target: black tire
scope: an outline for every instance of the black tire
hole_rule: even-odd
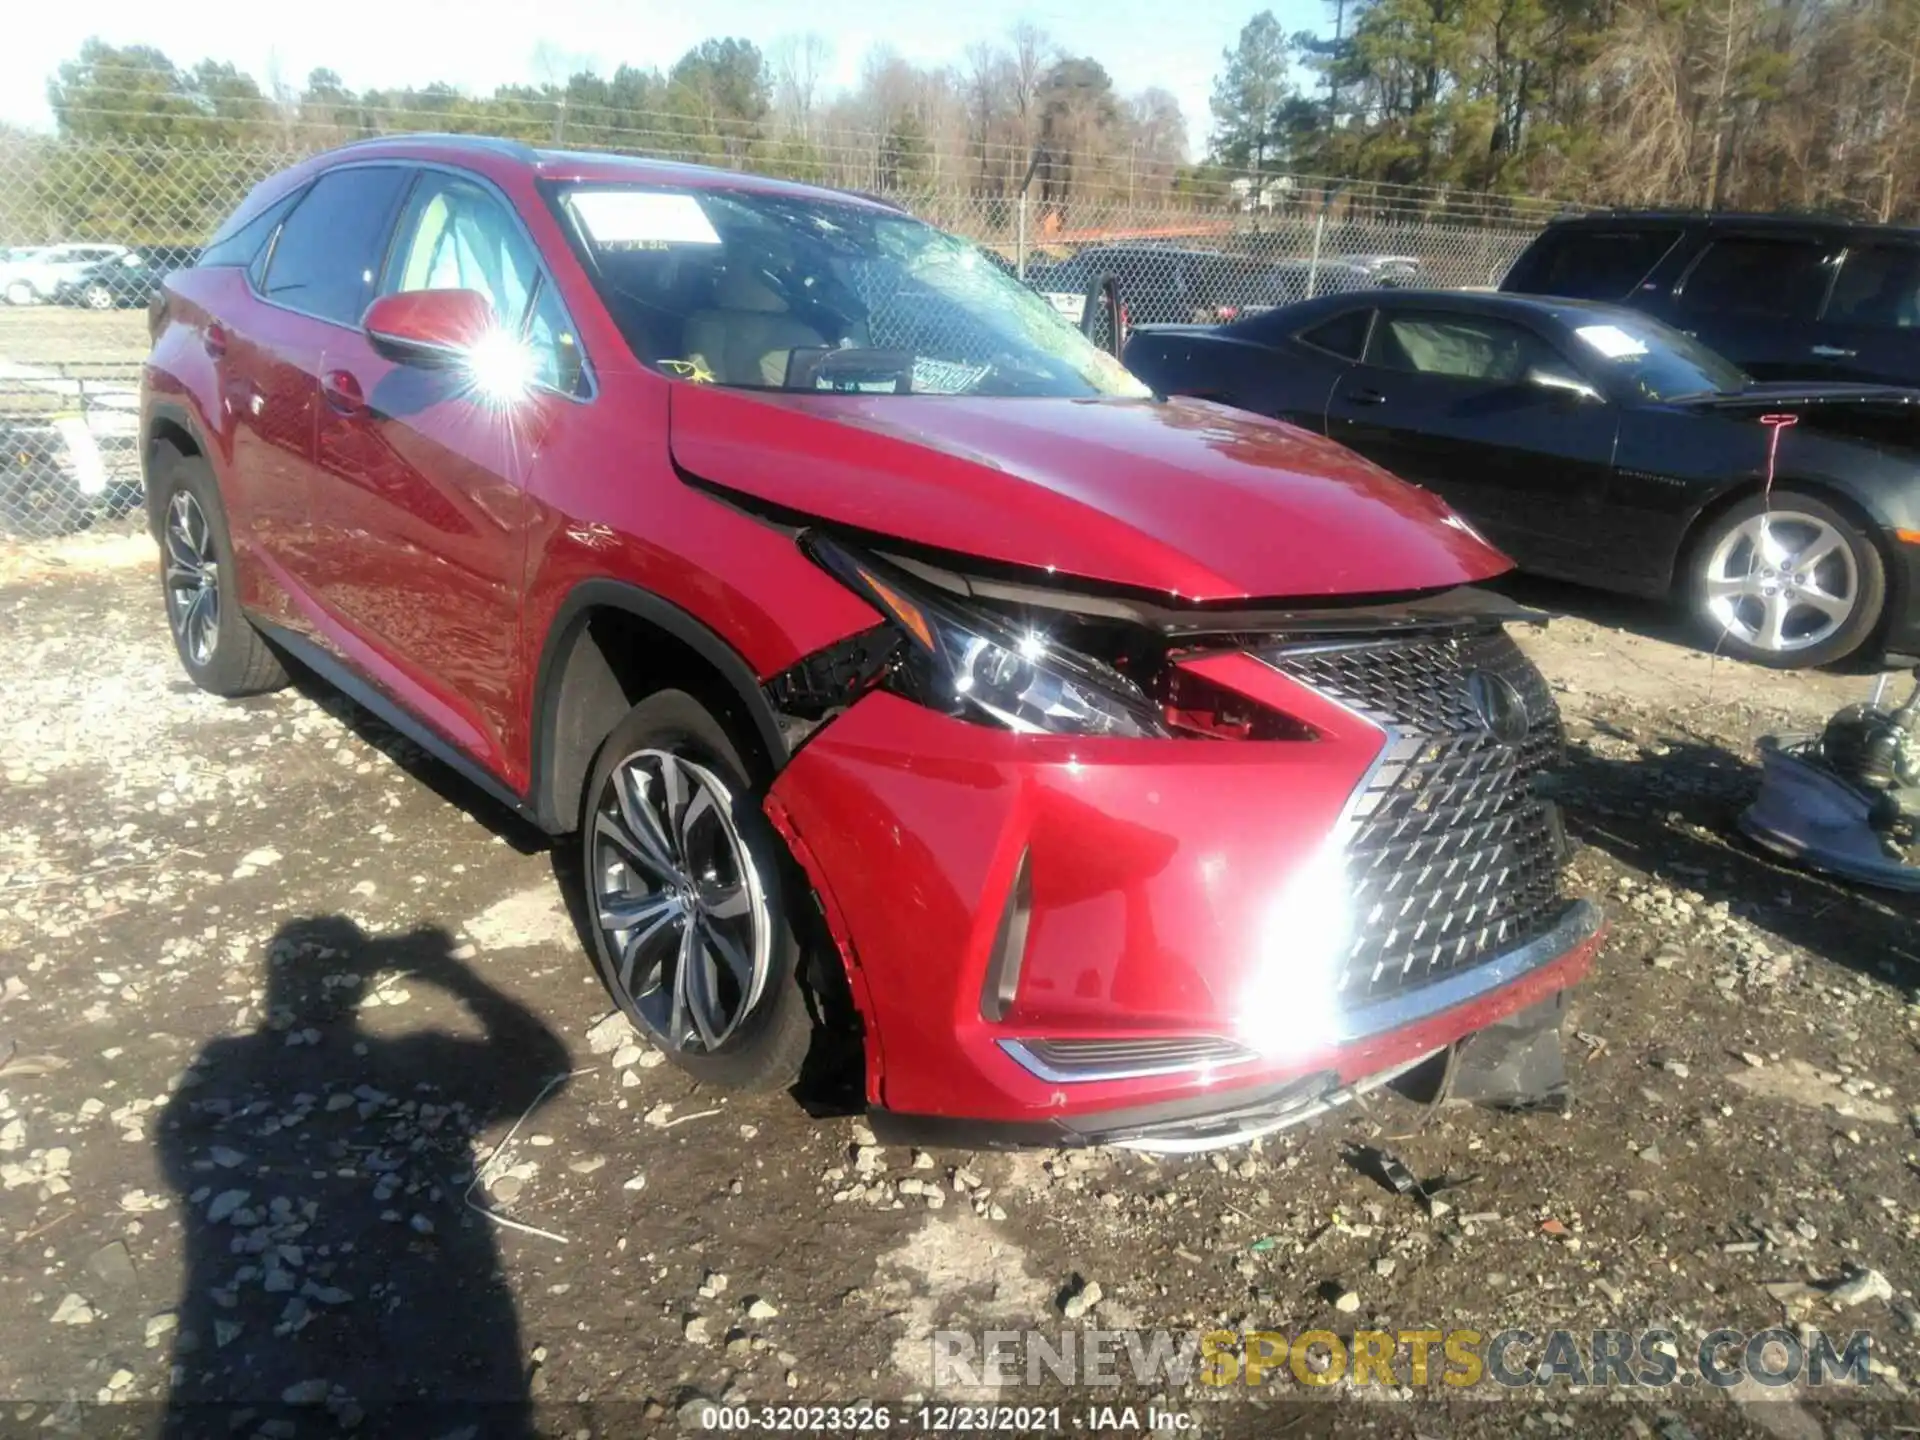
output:
[[[787,896],[798,894],[784,847],[758,807],[759,790],[726,729],[690,694],[668,689],[644,699],[616,725],[601,747],[584,793],[579,838],[584,905],[594,967],[615,1004],[669,1059],[698,1081],[734,1091],[774,1091],[790,1087],[799,1075],[813,1040],[814,1023],[800,977],[801,947],[787,911]],[[637,756],[665,752],[721,781],[731,799],[724,809],[757,882],[766,925],[766,969],[757,1000],[745,1009],[729,1034],[712,1048],[689,1048],[676,1044],[621,981],[612,937],[601,920],[602,846],[597,820],[604,808],[619,804],[610,787],[615,773]]]
[[[1689,548],[1685,562],[1684,591],[1691,616],[1707,643],[1720,653],[1772,668],[1788,669],[1821,667],[1843,660],[1864,646],[1880,627],[1887,595],[1885,566],[1881,552],[1853,518],[1814,493],[1777,486],[1767,498],[1757,494],[1743,498],[1709,523]],[[1809,533],[1815,524],[1826,526],[1846,550],[1821,563],[1817,589],[1825,593],[1838,578],[1851,582],[1852,608],[1831,632],[1808,644],[1792,638],[1782,648],[1753,643],[1714,611],[1716,561],[1725,545],[1740,546],[1739,532],[1764,512],[1790,532],[1797,526]],[[1817,635],[1821,617],[1802,608],[1797,613],[1811,620],[1805,633]],[[1743,615],[1754,615],[1760,599],[1741,602]]]
[[[81,297],[88,308],[98,311],[110,310],[116,307],[116,298],[113,292],[103,284],[95,283],[87,287]]]
[[[183,454],[163,442],[156,449],[150,471],[159,531],[162,597],[177,652],[190,679],[201,689],[231,699],[284,688],[291,680],[279,658],[243,613],[227,520],[215,478],[203,459]],[[205,523],[218,600],[217,620],[211,627],[212,643],[208,652],[198,655],[183,632],[181,608],[175,604],[170,578],[169,519],[181,494],[189,496]]]

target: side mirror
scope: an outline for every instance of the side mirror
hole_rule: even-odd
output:
[[[1602,403],[1604,398],[1598,390],[1588,382],[1562,372],[1537,367],[1528,371],[1526,380],[1529,385],[1552,392],[1567,400],[1577,403]]]
[[[471,289],[440,289],[394,293],[377,298],[364,314],[363,327],[375,351],[393,362],[427,368],[449,368],[467,363],[475,349],[496,327],[492,306],[485,296]]]

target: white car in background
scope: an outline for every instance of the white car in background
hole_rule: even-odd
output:
[[[0,294],[12,305],[27,305],[51,300],[62,282],[77,279],[81,271],[98,262],[131,256],[133,252],[125,245],[89,242],[46,246],[8,251],[4,260],[0,260]]]

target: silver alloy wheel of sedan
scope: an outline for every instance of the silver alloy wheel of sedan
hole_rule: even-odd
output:
[[[90,308],[96,310],[108,310],[114,308],[114,294],[105,284],[96,283],[88,287],[83,293],[85,304]]]
[[[217,644],[220,616],[219,571],[211,528],[197,500],[187,489],[179,489],[171,498],[165,530],[165,580],[169,618],[184,652],[196,667],[210,664]]]
[[[721,1047],[758,1003],[770,972],[773,927],[764,889],[733,818],[734,798],[723,780],[705,767],[668,751],[649,749],[630,754],[613,768],[595,810],[592,882],[596,916],[611,958],[612,982],[656,1039],[673,1050],[709,1053]]]
[[[1710,615],[1725,631],[1756,649],[1783,655],[1809,649],[1829,639],[1850,620],[1859,601],[1860,584],[1853,552],[1846,538],[1827,520],[1802,512],[1779,510],[1754,515],[1725,533],[1706,559],[1704,594]]]

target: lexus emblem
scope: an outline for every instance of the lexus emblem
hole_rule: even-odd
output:
[[[1484,671],[1473,671],[1466,677],[1465,690],[1468,703],[1480,724],[1488,733],[1509,746],[1518,746],[1528,737],[1531,723],[1524,699],[1515,686],[1502,676]]]

